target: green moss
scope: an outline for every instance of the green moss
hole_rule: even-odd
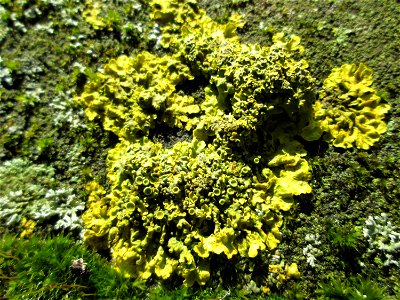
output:
[[[316,292],[321,295],[320,298],[323,299],[349,299],[350,289],[347,284],[337,279],[333,279],[326,283],[319,283],[320,289]]]
[[[348,255],[353,251],[358,251],[359,246],[362,233],[360,229],[355,227],[336,226],[336,227],[330,224],[328,228],[328,239],[331,244],[335,247],[337,247],[343,251],[347,252]],[[350,259],[354,259],[354,255],[353,257]]]
[[[33,237],[28,240],[18,239],[13,236],[5,235],[0,239],[0,264],[2,275],[1,293],[7,297],[22,299],[58,299],[66,296],[75,298],[130,299],[141,299],[145,294],[140,283],[127,281],[112,269],[108,262],[82,245],[77,243],[69,237],[58,236],[53,238],[44,239],[37,237]],[[87,270],[74,272],[71,268],[73,261],[82,257]]]
[[[316,292],[320,295],[318,299],[336,299],[338,300],[343,299],[360,300],[364,299],[379,300],[391,299],[387,294],[384,288],[367,278],[360,278],[351,278],[350,280],[346,280],[342,281],[335,278],[326,283],[320,283],[320,289]]]

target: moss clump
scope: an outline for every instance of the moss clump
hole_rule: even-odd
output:
[[[327,231],[328,235],[328,240],[332,245],[333,247],[337,248],[345,254],[354,254],[354,252],[358,252],[361,240],[362,234],[361,229],[357,227],[343,226],[336,226],[332,224],[328,224],[329,227]],[[354,255],[352,255],[352,259],[354,259]]]
[[[108,262],[82,245],[77,243],[68,237],[58,236],[53,238],[43,239],[36,236],[28,240],[18,239],[10,235],[4,235],[0,241],[0,267],[2,271],[2,278],[0,288],[0,293],[8,298],[23,299],[58,299],[66,297],[77,299],[85,298],[118,299],[143,299],[144,293],[139,283],[126,281],[120,274],[115,272]],[[85,269],[72,269],[72,263],[82,257]]]
[[[387,294],[384,288],[383,288],[367,278],[354,277],[349,280],[342,281],[338,279],[334,278],[329,281],[330,282],[320,283],[320,288],[316,291],[319,295],[318,299],[343,299],[360,300],[364,299],[379,300],[385,300],[392,299]]]

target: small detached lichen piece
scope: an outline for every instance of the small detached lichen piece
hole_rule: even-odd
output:
[[[325,132],[324,138],[336,147],[347,148],[355,146],[361,149],[368,149],[378,141],[382,133],[386,132],[386,124],[384,120],[385,115],[391,107],[387,104],[381,103],[381,99],[377,94],[376,90],[371,87],[373,80],[372,75],[372,71],[363,64],[345,64],[339,68],[334,68],[326,80],[320,93],[320,100],[315,102],[313,109],[314,113],[314,119],[308,126],[303,129],[302,136],[307,140],[317,140]]]
[[[89,24],[96,30],[105,28],[107,25],[99,18],[101,3],[97,1],[89,0],[85,0],[85,4],[87,8],[82,12],[82,16],[85,21]]]

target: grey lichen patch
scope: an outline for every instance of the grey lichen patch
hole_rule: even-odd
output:
[[[363,234],[368,244],[367,256],[372,256],[379,265],[383,267],[389,267],[391,266],[400,267],[400,235],[399,230],[392,222],[385,213],[381,213],[380,216],[369,216],[366,221],[363,230]]]
[[[18,232],[19,223],[24,219],[30,219],[48,226],[52,229],[66,229],[68,230],[81,229],[82,222],[79,216],[84,208],[84,203],[77,197],[72,189],[64,187],[54,179],[55,173],[53,168],[43,165],[38,165],[32,164],[26,160],[16,158],[12,160],[4,162],[0,167],[0,220],[4,224]]]

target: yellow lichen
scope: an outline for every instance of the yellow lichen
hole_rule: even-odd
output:
[[[288,279],[293,278],[298,278],[300,277],[300,273],[298,269],[298,267],[296,263],[292,263],[292,264],[288,266],[287,264],[285,267],[286,276]]]
[[[236,256],[250,259],[277,247],[281,239],[282,212],[290,209],[296,195],[310,192],[308,163],[304,160],[305,150],[293,139],[308,119],[313,97],[313,80],[307,70],[307,62],[294,60],[292,53],[301,51],[298,37],[291,37],[288,42],[281,34],[270,47],[240,43],[235,31],[242,23],[236,15],[224,25],[212,21],[193,1],[152,1],[153,12],[152,17],[162,29],[162,46],[170,48],[171,55],[157,56],[144,51],[133,57],[121,56],[111,60],[75,100],[85,106],[85,113],[90,120],[102,122],[104,128],[116,134],[120,141],[107,153],[108,190],[93,182],[87,188],[90,194],[87,211],[82,215],[85,226],[84,241],[98,249],[110,249],[116,268],[125,275],[145,280],[153,276],[166,280],[176,273],[187,287],[197,282],[202,285],[210,278],[210,259],[217,254],[231,260]],[[153,137],[161,129],[192,133],[191,137],[166,146]],[[192,85],[200,85],[195,92]]]
[[[33,234],[35,227],[38,224],[34,220],[23,217],[20,223],[20,225],[23,229],[24,230],[20,233],[20,237],[23,238],[27,237],[28,238]]]
[[[376,143],[379,139],[380,135],[386,131],[386,125],[384,118],[390,107],[388,104],[381,103],[381,99],[377,94],[376,90],[371,87],[373,80],[372,75],[372,71],[363,64],[346,64],[338,68],[334,68],[326,80],[320,93],[320,100],[315,103],[313,108],[314,114],[314,119],[308,126],[303,129],[302,136],[308,140],[316,140],[325,132],[324,138],[336,147],[349,148],[355,146],[361,149],[368,149]]]
[[[91,0],[86,0],[86,4],[87,8],[82,12],[82,15],[85,21],[91,25],[94,29],[101,29],[106,27],[107,25],[100,18],[99,20],[99,15],[101,11],[100,9],[101,5],[99,2]]]

